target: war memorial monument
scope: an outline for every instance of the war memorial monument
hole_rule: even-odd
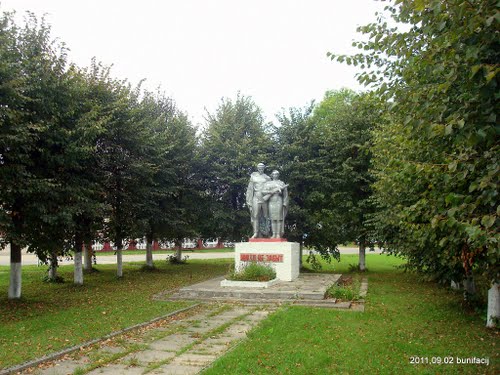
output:
[[[285,221],[289,205],[288,185],[279,179],[279,171],[273,171],[270,177],[264,173],[265,167],[264,163],[259,163],[256,171],[251,174],[246,193],[246,203],[250,211],[250,217],[253,230],[253,234],[248,242],[235,243],[235,267],[236,273],[250,263],[255,262],[269,265],[275,269],[277,279],[281,281],[292,281],[298,278],[300,266],[300,247],[298,243],[288,242],[284,237]]]

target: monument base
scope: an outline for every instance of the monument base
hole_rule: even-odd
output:
[[[292,281],[299,277],[300,264],[299,260],[300,254],[300,247],[298,243],[277,241],[264,241],[267,239],[260,239],[257,241],[238,243],[235,244],[235,269],[237,273],[250,262],[254,262],[267,264],[273,267],[276,272],[276,278],[283,281]]]

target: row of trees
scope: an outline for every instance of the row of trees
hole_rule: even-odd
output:
[[[368,40],[356,44],[362,52],[353,56],[331,56],[363,68],[358,80],[374,87],[373,93],[358,94],[348,90],[327,92],[322,102],[281,112],[278,125],[267,124],[259,107],[250,98],[240,94],[234,100],[223,99],[214,114],[207,113],[205,128],[197,136],[185,116],[161,93],[148,93],[110,77],[109,70],[96,63],[87,71],[66,64],[65,48],[55,48],[45,24],[38,25],[33,16],[22,30],[16,27],[8,14],[3,16],[0,36],[2,108],[2,123],[0,143],[1,227],[5,240],[13,245],[13,263],[20,262],[20,247],[26,245],[44,259],[72,247],[77,255],[82,244],[97,234],[118,244],[118,257],[125,240],[145,236],[149,245],[156,239],[178,240],[190,236],[217,237],[240,241],[251,232],[244,194],[249,176],[258,162],[265,162],[269,169],[278,169],[290,187],[291,201],[287,222],[288,239],[319,249],[325,257],[339,257],[337,245],[355,240],[360,246],[360,269],[364,269],[364,249],[377,243],[408,259],[408,266],[442,281],[463,283],[472,294],[474,276],[484,275],[492,282],[491,295],[498,299],[498,127],[496,123],[498,54],[496,9],[493,1],[482,1],[477,4],[456,0],[445,3],[435,0],[415,2],[397,2],[386,9],[398,26],[390,27],[381,14],[376,23],[360,28]],[[499,315],[493,309],[489,317]]]
[[[358,76],[359,81],[374,88],[376,93],[385,103],[389,121],[378,124],[373,134],[374,201],[376,208],[372,223],[376,234],[390,252],[407,257],[409,267],[440,281],[463,284],[468,295],[475,294],[475,277],[484,276],[492,284],[489,293],[488,325],[492,327],[500,313],[499,276],[500,250],[498,188],[500,171],[499,156],[498,94],[499,80],[498,75],[500,58],[498,4],[492,0],[473,1],[453,0],[398,1],[386,8],[387,20],[381,13],[376,22],[358,29],[367,37],[365,41],[353,44],[361,50],[355,56],[332,55],[332,59],[360,66],[365,70]]]
[[[11,280],[8,297],[19,298],[21,294],[21,248],[26,246],[42,260],[51,262],[51,277],[56,278],[57,257],[73,249],[75,256],[75,283],[83,283],[81,254],[83,245],[98,237],[112,240],[117,247],[118,266],[117,275],[122,277],[121,252],[127,238],[146,236],[150,250],[152,241],[163,237],[182,238],[192,219],[185,209],[187,202],[196,191],[192,178],[193,158],[196,142],[195,130],[171,100],[160,93],[147,92],[111,77],[109,69],[95,62],[86,70],[67,63],[65,46],[51,40],[49,25],[30,14],[23,28],[16,27],[11,14],[3,14],[0,20],[0,92],[1,96],[0,159],[0,228],[2,244],[11,243]]]
[[[293,200],[288,220],[289,239],[317,247],[326,255],[338,256],[337,244],[358,240],[363,247],[368,240],[365,228],[365,215],[370,188],[369,167],[369,129],[378,119],[380,111],[372,109],[377,104],[370,95],[360,95],[348,90],[327,93],[321,105],[282,112],[278,128],[265,122],[261,109],[248,97],[238,94],[235,100],[223,99],[214,114],[207,113],[206,126],[198,136],[185,115],[178,110],[173,101],[160,92],[152,93],[113,78],[109,69],[95,62],[86,70],[67,63],[65,47],[50,40],[50,26],[30,15],[22,28],[17,27],[10,14],[4,14],[1,23],[1,55],[2,122],[0,144],[1,221],[2,245],[11,244],[11,284],[9,296],[17,299],[21,294],[21,248],[26,246],[42,260],[51,264],[49,276],[56,279],[57,258],[71,252],[75,259],[75,283],[83,283],[82,248],[96,238],[113,241],[117,248],[117,275],[122,276],[121,250],[128,240],[144,236],[147,241],[147,264],[152,267],[151,244],[156,240],[172,240],[178,243],[185,237],[215,237],[239,241],[252,233],[244,197],[249,176],[258,162],[265,161],[270,169],[279,169],[291,187]]]

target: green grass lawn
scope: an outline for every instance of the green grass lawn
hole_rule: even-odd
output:
[[[482,317],[464,310],[461,304],[461,296],[435,284],[423,282],[413,274],[402,272],[394,267],[403,261],[384,255],[368,254],[367,261],[369,286],[365,312],[352,312],[292,306],[282,308],[249,334],[249,338],[217,362],[203,374],[407,374],[499,374],[498,331],[486,330]],[[357,263],[357,255],[343,255],[341,263],[334,262],[330,265],[324,265],[323,271],[347,272],[349,265]],[[490,365],[456,364],[457,359],[473,357],[488,358]],[[444,365],[445,361],[455,363]],[[442,364],[432,364],[441,360]]]
[[[414,275],[394,267],[402,263],[401,259],[375,254],[367,254],[367,261],[369,286],[365,312],[355,312],[293,306],[284,306],[250,333],[248,338],[208,369],[205,374],[423,374],[499,374],[498,357],[498,331],[486,330],[482,316],[469,312],[462,307],[460,294],[427,282],[423,282]],[[85,285],[81,287],[72,285],[72,266],[61,266],[60,273],[68,281],[63,284],[48,284],[41,281],[47,267],[23,266],[23,299],[19,301],[7,301],[8,267],[0,267],[0,318],[0,369],[24,362],[44,355],[171,312],[188,305],[181,302],[161,302],[152,300],[153,294],[227,273],[231,260],[191,260],[185,265],[169,265],[165,262],[155,262],[160,269],[152,273],[141,270],[142,263],[127,263],[124,270],[124,279],[115,278],[115,265],[97,265],[98,272],[85,276]],[[347,273],[350,265],[357,263],[357,255],[342,255],[342,261],[324,265],[323,272]],[[490,366],[466,364],[431,364],[436,361],[447,361],[470,357],[489,358]],[[420,358],[414,361],[429,362],[422,364],[410,364],[411,358]]]
[[[124,268],[124,278],[116,279],[116,265],[99,265],[95,266],[100,272],[85,275],[85,286],[76,286],[72,284],[73,266],[60,266],[59,272],[68,282],[61,284],[54,284],[41,282],[47,267],[23,266],[23,274],[22,301],[8,301],[7,296],[9,267],[0,267],[0,356],[0,369],[24,362],[64,348],[79,344],[117,330],[161,316],[189,305],[183,302],[161,302],[150,299],[154,294],[223,274],[228,270],[229,260],[198,261],[193,260],[186,265],[169,265],[165,262],[156,262],[157,270],[153,272],[146,272],[141,269],[143,263],[127,263]]]

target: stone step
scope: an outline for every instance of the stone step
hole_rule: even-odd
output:
[[[283,291],[269,291],[263,292],[256,290],[197,290],[181,289],[176,293],[169,297],[169,299],[191,299],[222,298],[230,299],[253,300],[298,300],[302,299],[319,300],[324,300],[324,293],[319,292],[305,292]]]

